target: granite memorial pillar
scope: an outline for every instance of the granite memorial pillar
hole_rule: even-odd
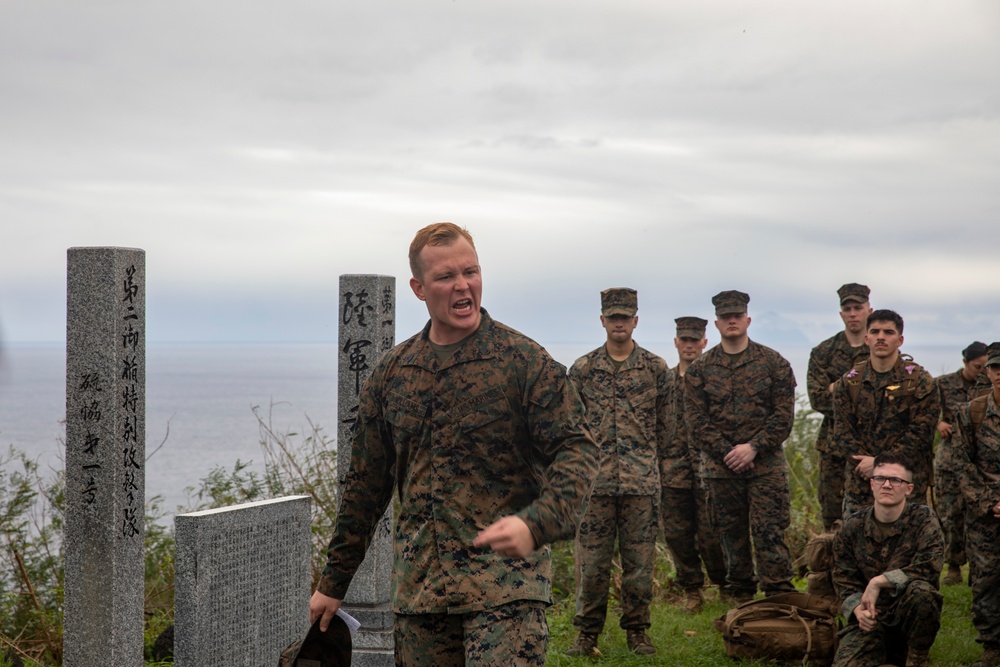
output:
[[[338,480],[341,484],[349,471],[353,431],[362,386],[371,373],[377,360],[394,345],[395,319],[395,278],[390,275],[340,275],[338,386]],[[364,560],[354,578],[343,603],[344,610],[362,623],[354,640],[353,664],[357,667],[394,665],[393,616],[390,605],[390,584],[393,555],[392,537],[393,511],[390,503]]]
[[[69,248],[67,278],[66,414],[66,460],[64,663],[65,667],[141,667],[143,660],[145,411],[145,251],[138,249],[105,247]]]

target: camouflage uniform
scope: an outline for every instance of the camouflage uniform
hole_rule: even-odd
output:
[[[1000,644],[1000,520],[994,518],[992,509],[1000,499],[1000,409],[992,392],[959,407],[952,442],[956,472],[966,504],[966,534],[973,598],[972,611],[974,624],[979,634],[978,642]],[[975,430],[971,415],[973,409],[983,410],[983,422]]]
[[[757,587],[754,571],[754,554],[762,590],[767,594],[792,590],[790,553],[784,536],[791,520],[787,469],[782,444],[790,434],[793,420],[795,378],[787,361],[774,350],[751,341],[735,364],[718,344],[690,365],[685,376],[685,415],[692,442],[700,451],[701,473],[707,483],[715,527],[720,535],[727,566],[726,592],[739,599],[754,594]],[[740,443],[749,443],[757,452],[752,468],[742,474],[731,471],[722,460],[731,448]],[[753,537],[753,556],[750,541]]]
[[[621,613],[620,626],[626,629],[645,629],[649,627],[660,487],[658,463],[665,445],[670,439],[669,409],[673,394],[673,378],[664,360],[636,344],[630,356],[617,368],[603,345],[577,360],[569,370],[569,378],[577,388],[586,407],[590,429],[599,446],[600,462],[591,500],[581,521],[575,543],[577,598],[577,610],[573,622],[581,633],[596,634],[601,632],[605,622],[609,592],[610,570],[616,535],[622,560]]]
[[[726,567],[721,542],[711,523],[711,514],[706,489],[698,470],[699,453],[691,444],[684,416],[684,403],[683,380],[678,367],[672,370],[675,380],[675,388],[672,412],[674,434],[660,463],[661,492],[661,512],[664,535],[675,567],[677,585],[685,591],[699,590],[704,586],[705,574],[702,569],[703,561],[710,580],[721,588],[725,586]]]
[[[946,549],[945,560],[950,569],[957,569],[966,562],[964,513],[965,505],[961,492],[952,453],[953,438],[939,438],[933,463],[937,509],[946,537]],[[976,382],[964,379],[963,370],[934,378],[941,405],[941,420],[955,427],[958,406],[970,401],[968,396]]]
[[[876,667],[888,662],[903,665],[908,649],[921,650],[930,648],[940,627],[941,599],[938,582],[943,563],[944,539],[936,515],[928,506],[907,503],[900,517],[882,532],[874,519],[874,506],[862,510],[845,519],[841,529],[834,538],[834,583],[847,624],[840,636],[840,642],[834,662],[834,667]],[[881,590],[876,604],[878,624],[871,632],[861,631],[854,613],[870,580],[883,574],[895,587]]]
[[[397,615],[426,615],[425,633],[436,633],[435,616],[457,614],[471,616],[519,601],[551,602],[551,555],[547,543],[572,536],[596,474],[596,448],[586,426],[583,405],[563,370],[536,342],[492,319],[483,309],[480,326],[446,361],[440,361],[428,338],[430,326],[382,356],[362,391],[348,474],[343,483],[334,533],[317,591],[341,600],[395,490],[399,497],[399,514],[395,528],[392,606]],[[538,549],[526,558],[510,558],[472,544],[478,533],[505,515],[516,515],[527,523]],[[544,661],[544,642],[534,651]]]
[[[940,401],[931,376],[921,367],[901,355],[885,377],[879,382],[869,360],[860,362],[840,379],[834,387],[834,442],[845,462],[845,480],[844,517],[873,503],[869,482],[855,472],[856,462],[850,456],[860,454],[871,456],[890,451],[906,456],[913,474],[914,491],[911,496],[915,502],[924,503],[932,475],[932,445],[940,408]],[[858,391],[856,401],[852,395],[853,391]]]
[[[833,440],[833,419],[834,415],[833,396],[829,387],[851,369],[858,359],[867,357],[870,349],[865,345],[855,347],[851,346],[845,333],[841,331],[814,347],[809,357],[807,380],[807,390],[811,408],[823,415],[815,446],[819,456],[819,482],[818,493],[824,527],[830,529],[837,520],[841,519],[845,479],[845,462]]]

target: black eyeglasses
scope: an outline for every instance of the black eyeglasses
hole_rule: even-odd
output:
[[[873,483],[878,486],[881,486],[888,482],[891,488],[896,488],[905,484],[911,484],[911,481],[896,477],[874,476],[870,478]]]

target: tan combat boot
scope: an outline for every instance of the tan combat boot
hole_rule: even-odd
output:
[[[627,643],[629,650],[638,655],[651,655],[656,654],[657,650],[644,630],[627,630]]]
[[[685,612],[692,614],[699,614],[703,608],[703,598],[700,590],[694,590],[690,591],[685,591],[682,603],[682,606]]]
[[[566,650],[565,655],[572,657],[601,657],[601,653],[597,647],[598,639],[598,634],[581,632],[578,636],[575,643],[568,649]]]

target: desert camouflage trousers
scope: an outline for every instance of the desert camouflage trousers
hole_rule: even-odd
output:
[[[534,601],[519,601],[481,611],[464,614],[444,614],[396,615],[394,632],[395,646],[395,666],[400,667],[540,667],[544,665],[548,641],[548,628],[544,613],[545,603]]]
[[[706,570],[710,581],[722,588],[725,584],[726,567],[720,540],[711,523],[711,517],[706,490],[695,481],[689,488],[662,487],[660,508],[663,532],[676,572],[676,584],[685,591],[698,590],[704,586]]]
[[[595,496],[591,498],[580,524],[575,541],[576,609],[573,624],[581,633],[601,633],[606,620],[612,560],[614,555],[616,536],[621,559],[621,611],[620,626],[625,629],[647,629],[650,625],[650,609],[658,527],[658,498],[654,496]]]
[[[905,663],[908,648],[929,649],[933,644],[940,626],[942,598],[934,586],[924,580],[912,580],[887,608],[878,603],[879,621],[873,630],[866,632],[861,629],[853,615],[840,633],[840,641],[832,667],[877,667],[888,663],[901,665]],[[891,595],[884,590],[880,596],[880,603]]]
[[[712,513],[712,522],[719,534],[726,563],[727,571],[725,592],[735,597],[742,598],[756,594],[758,577],[761,590],[766,594],[793,591],[790,551],[785,540],[785,533],[790,523],[790,504],[787,471],[777,470],[760,476],[733,478],[706,478]]]
[[[995,643],[1000,643],[1000,521],[989,516],[973,517],[966,515],[967,549],[970,566],[970,581],[973,596],[972,609],[973,623],[979,635],[977,641]]]
[[[960,490],[958,477],[952,471],[937,469],[935,473],[935,485],[936,509],[946,539],[945,562],[952,566],[960,566],[965,564],[967,560],[966,547],[965,502]]]

